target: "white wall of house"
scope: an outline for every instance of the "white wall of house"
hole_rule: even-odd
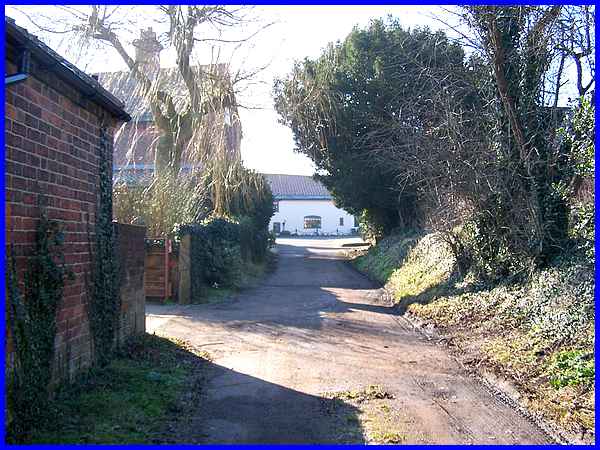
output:
[[[269,226],[269,230],[273,230],[274,224],[279,222],[281,231],[286,230],[292,233],[296,233],[300,235],[312,235],[316,234],[316,229],[304,229],[304,220],[305,216],[317,216],[321,217],[321,227],[318,231],[319,234],[350,234],[354,224],[354,216],[343,210],[335,206],[332,200],[279,200],[279,211],[274,213]],[[339,224],[341,219],[344,224]]]

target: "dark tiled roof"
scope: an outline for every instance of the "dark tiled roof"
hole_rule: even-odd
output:
[[[153,121],[152,113],[143,91],[131,71],[119,71],[115,72],[102,72],[97,74],[99,83],[106,89],[124,102],[128,111],[138,121]],[[189,99],[189,93],[178,68],[160,68],[152,85],[153,91],[163,91],[169,93],[177,110],[182,110]],[[229,77],[228,68],[223,63],[213,65],[200,65],[191,68],[196,72],[197,79],[204,80],[218,75]]]
[[[103,72],[97,74],[98,80],[102,85],[125,103],[135,120],[116,134],[114,160],[117,166],[132,164],[153,164],[157,145],[161,133],[154,125],[149,98],[151,94],[145,93],[134,74],[129,71]],[[190,67],[196,74],[204,99],[212,98],[216,103],[210,106],[223,109],[219,111],[209,111],[206,117],[208,127],[201,133],[210,145],[221,145],[219,140],[223,137],[224,150],[236,157],[240,158],[240,143],[242,135],[241,123],[238,113],[228,67],[225,63]],[[190,95],[179,70],[175,68],[157,68],[156,71],[148,74],[152,81],[151,92],[161,91],[169,94],[177,111],[182,112],[188,107]],[[189,141],[182,153],[182,162],[193,162],[194,141]],[[226,118],[225,108],[229,108],[229,122]]]
[[[153,119],[148,102],[136,79],[130,71],[120,71],[116,72],[103,72],[97,74],[99,83],[118,98],[125,103],[126,108],[135,119],[139,121],[152,121]],[[179,76],[179,72],[174,69],[161,69],[159,73],[157,85],[158,89],[167,91],[173,97],[176,104],[186,99],[186,94],[185,86]]]
[[[32,52],[32,54],[45,64],[47,64],[49,70],[81,91],[84,95],[110,112],[116,117],[124,121],[128,121],[132,118],[125,110],[122,102],[99,84],[95,79],[85,73],[69,62],[45,44],[34,35],[30,34],[26,29],[18,26],[12,18],[5,17],[5,42],[9,38],[18,45]]]
[[[287,199],[317,199],[328,200],[333,198],[324,185],[309,176],[277,174],[263,174],[269,183],[272,191],[275,198],[280,200]]]

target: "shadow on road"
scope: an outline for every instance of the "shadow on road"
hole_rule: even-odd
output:
[[[197,425],[186,425],[186,430],[201,430],[198,438],[183,438],[178,442],[199,443],[363,443],[362,418],[370,436],[377,425],[367,410],[362,411],[348,401],[330,400],[321,390],[351,391],[366,384],[380,384],[394,394],[393,419],[410,443],[502,443],[547,442],[543,436],[503,403],[490,396],[484,388],[470,381],[444,349],[431,343],[405,319],[396,317],[397,309],[387,305],[381,288],[354,270],[334,248],[314,249],[308,241],[277,244],[278,268],[260,284],[218,304],[148,307],[148,330],[162,331],[209,351],[217,363],[207,365],[207,379],[196,414],[190,414]],[[384,425],[391,416],[381,408]]]
[[[185,359],[199,367],[197,380],[191,380],[187,393],[188,406],[165,423],[164,432],[154,443],[209,444],[219,443],[226,444],[313,444],[318,443],[341,444],[365,444],[358,408],[342,400],[304,393],[242,373],[200,358],[188,350]]]
[[[397,311],[393,307],[383,304],[381,288],[355,270],[332,247],[322,254],[318,253],[311,247],[277,244],[278,261],[277,268],[260,285],[242,292],[218,304],[180,305],[147,305],[148,327],[150,331],[166,324],[173,333],[177,329],[183,334],[187,333],[181,319],[186,322],[186,326],[196,329],[199,323],[206,332],[224,333],[226,329],[231,332],[261,335],[267,338],[293,338],[296,342],[317,343],[328,340],[328,332],[324,332],[324,320],[338,322],[343,318],[344,326],[348,333],[353,332],[375,336],[387,331],[364,322],[362,316],[352,312],[363,311],[379,314],[396,315]]]
[[[338,305],[339,303],[341,309],[344,309],[348,311],[354,310],[358,310],[371,312],[379,314],[394,315],[401,315],[401,312],[394,306],[360,303],[349,303],[338,300]]]

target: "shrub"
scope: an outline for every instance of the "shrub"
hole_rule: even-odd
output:
[[[567,386],[583,384],[592,384],[594,380],[595,368],[595,361],[592,353],[574,350],[559,352],[555,357],[553,362],[550,367],[553,377],[550,382],[554,387],[559,388]]]
[[[240,225],[224,219],[217,218],[205,222],[201,224],[185,225],[178,228],[177,232],[180,237],[187,234],[191,236],[191,245],[190,254],[191,262],[192,296],[194,298],[202,294],[204,287],[215,285],[231,287],[236,286],[240,278],[242,267],[242,255],[240,243]]]
[[[480,279],[490,282],[494,282],[512,275],[516,276],[523,273],[532,267],[533,262],[530,256],[521,252],[520,254],[511,248],[510,235],[506,227],[500,227],[491,215],[485,212],[477,213],[471,220],[467,221],[456,236],[463,249],[462,257],[468,261],[467,267]]]
[[[259,227],[251,217],[246,216],[239,219],[240,235],[240,244],[242,257],[245,262],[253,262],[258,263],[264,261],[269,244],[269,231],[264,227]]]
[[[571,211],[569,223],[569,235],[579,249],[583,251],[590,260],[594,260],[594,237],[595,229],[594,216],[595,210],[594,206],[593,189],[584,196],[579,191],[583,184],[593,184],[595,169],[595,122],[594,117],[596,109],[589,98],[582,98],[580,104],[573,110],[573,120],[565,127],[561,128],[559,132],[565,144],[570,150],[570,167],[574,175],[572,183],[567,186],[560,186],[563,195],[571,205]]]
[[[245,168],[240,164],[235,164],[228,167],[226,171],[214,171],[208,176],[206,181],[212,192],[212,216],[224,218],[228,221],[239,225],[239,242],[241,256],[244,262],[262,262],[265,258],[269,242],[268,226],[273,213],[273,197],[269,186],[264,177],[260,174]],[[222,183],[221,187],[217,189],[218,183]]]

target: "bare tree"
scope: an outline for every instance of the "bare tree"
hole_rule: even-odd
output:
[[[565,5],[562,9],[557,22],[558,33],[556,35],[555,46],[560,54],[561,62],[568,58],[575,64],[577,93],[581,99],[595,85],[595,5]]]
[[[102,72],[98,80],[125,101],[134,121],[122,127],[116,138],[118,164],[148,160],[149,154],[154,153],[153,176],[134,170],[135,185],[129,185],[132,173],[125,169],[117,176],[114,192],[116,217],[123,221],[143,221],[154,236],[170,234],[176,223],[196,222],[209,215],[228,216],[250,212],[238,204],[241,197],[248,205],[264,195],[264,188],[257,176],[243,167],[240,154],[241,130],[237,96],[266,65],[232,70],[230,61],[223,61],[223,53],[231,51],[231,59],[259,33],[271,25],[254,17],[251,7],[242,6],[172,5],[140,6],[89,5],[80,7],[57,6],[48,14],[29,8],[19,9],[44,34],[67,37],[69,46],[78,49],[97,48],[114,51],[127,70],[119,72]],[[174,57],[175,68],[164,68],[159,64],[162,52]]]
[[[219,62],[221,44],[242,44],[270,25],[257,23],[249,14],[250,8],[241,6],[159,5],[151,9],[136,7],[129,9],[121,6],[91,5],[87,7],[58,6],[62,19],[58,21],[50,15],[30,14],[25,12],[31,22],[44,32],[74,36],[83,48],[96,42],[113,48],[124,62],[137,85],[136,95],[143,99],[144,107],[149,107],[158,136],[155,143],[155,169],[157,174],[168,172],[175,175],[179,173],[184,154],[188,154],[196,164],[206,166],[216,151],[222,151],[224,137],[218,131],[225,123],[237,119],[236,84],[249,80],[260,69],[230,74],[228,64]],[[175,51],[176,68],[161,77],[158,57],[162,50]],[[239,39],[228,39],[224,34],[229,30],[242,28],[252,22],[256,29]],[[137,54],[133,55],[127,50],[126,36],[135,30],[141,33],[141,37],[133,42]],[[193,56],[200,51],[211,52],[211,63],[202,65],[193,62]],[[150,30],[142,29],[142,24],[153,24],[166,29],[158,37]],[[180,86],[165,82],[164,78],[176,79]]]

